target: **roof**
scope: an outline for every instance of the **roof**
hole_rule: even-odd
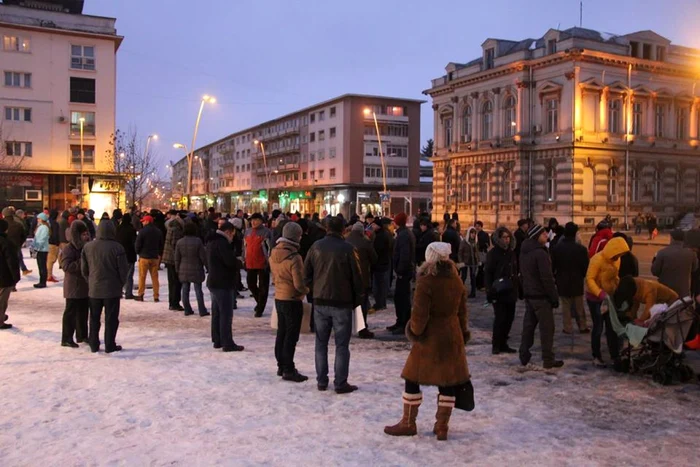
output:
[[[84,0],[38,0],[30,2],[28,6],[26,0],[2,0],[2,3],[10,5],[15,5],[29,8],[53,11],[57,11],[74,14],[82,14],[84,4]]]

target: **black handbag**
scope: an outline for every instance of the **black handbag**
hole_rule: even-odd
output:
[[[468,411],[473,411],[475,407],[474,396],[474,389],[471,381],[469,381],[457,387],[455,393],[455,408],[458,409]]]
[[[512,280],[508,277],[503,277],[493,282],[492,287],[492,294],[496,296],[501,296],[513,293],[514,285]]]

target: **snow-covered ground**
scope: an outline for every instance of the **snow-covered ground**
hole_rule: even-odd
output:
[[[425,388],[416,438],[393,438],[383,434],[383,427],[400,419],[402,382],[399,376],[410,345],[405,341],[352,339],[350,381],[361,389],[350,395],[316,391],[312,334],[302,334],[295,360],[300,371],[312,377],[300,385],[278,379],[273,353],[274,333],[269,327],[270,301],[264,318],[254,319],[252,298],[241,301],[234,317],[234,339],[247,348],[240,354],[212,350],[208,319],[167,311],[167,279],[161,271],[161,304],[153,303],[150,289],[144,303],[123,300],[118,340],[125,350],[111,355],[91,353],[86,345],[73,349],[59,347],[63,301],[61,283],[37,291],[32,286],[38,275],[33,259],[27,263],[35,272],[18,283],[18,292],[12,294],[8,313],[15,329],[0,332],[0,466],[30,465],[59,466],[74,465],[447,465],[697,465],[700,430],[700,387],[696,384],[661,387],[647,379],[591,368],[587,336],[578,336],[572,349],[570,337],[557,333],[557,352],[567,363],[559,372],[518,372],[517,357],[490,355],[491,309],[482,307],[483,297],[470,303],[473,340],[467,348],[476,396],[475,412],[454,411],[448,442],[437,442],[431,432],[436,406],[436,388]],[[380,330],[393,322],[392,311],[370,317],[370,328]],[[523,312],[519,308],[512,345],[516,343]]]

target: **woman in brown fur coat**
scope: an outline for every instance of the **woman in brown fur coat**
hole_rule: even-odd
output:
[[[411,318],[406,327],[406,335],[414,343],[401,376],[405,381],[405,391],[403,395],[403,416],[397,425],[384,427],[385,433],[394,436],[411,436],[417,434],[416,419],[422,396],[420,385],[439,386],[438,405],[434,432],[439,440],[446,440],[449,420],[455,403],[455,388],[467,382],[470,378],[466,359],[465,344],[469,339],[466,289],[459,276],[454,263],[450,259],[451,245],[443,242],[433,242],[426,249],[426,262],[419,268]]]

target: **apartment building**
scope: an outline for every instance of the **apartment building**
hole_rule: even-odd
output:
[[[629,223],[638,212],[655,212],[662,224],[670,223],[685,213],[700,210],[700,99],[696,87],[700,50],[680,46],[649,30],[619,36],[581,28],[550,30],[540,38],[515,41],[488,38],[482,45],[482,56],[466,63],[448,63],[443,76],[433,80],[431,88],[423,92],[433,99],[435,152],[434,157],[434,218],[441,218],[444,213],[457,211],[461,219],[471,222],[480,218],[490,227],[503,224],[513,226],[518,218],[529,216],[541,222],[553,217],[591,227],[609,213],[618,225]]]
[[[195,210],[213,206],[222,211],[269,211],[276,209],[292,212],[342,214],[348,216],[354,213],[378,212],[382,210],[380,195],[384,190],[384,179],[391,198],[391,211],[426,209],[432,193],[420,191],[420,106],[424,101],[387,97],[346,94],[232,134],[196,150],[193,171],[191,205]],[[182,175],[187,164],[185,157],[176,164],[176,171]],[[186,181],[173,179],[173,187],[186,186]],[[378,139],[374,118],[375,114],[379,131]]]
[[[114,207],[120,185],[114,177],[113,166],[105,157],[115,125],[116,53],[123,39],[115,29],[115,19],[82,14],[84,1],[70,0],[3,0],[0,6],[0,71],[4,75],[0,95],[0,141],[0,200],[32,211],[46,206],[61,209],[77,205],[89,206],[98,212],[109,211]]]

